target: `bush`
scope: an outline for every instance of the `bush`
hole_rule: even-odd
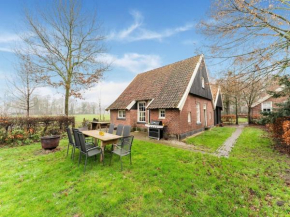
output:
[[[222,115],[221,118],[222,122],[225,123],[234,124],[236,119],[236,115]]]
[[[290,117],[279,117],[281,118],[277,118],[273,123],[269,123],[266,125],[271,132],[273,137],[285,145],[290,146]]]
[[[31,117],[10,117],[6,116],[4,117],[0,117],[0,144],[29,144],[35,141],[39,141],[41,136],[48,135],[62,134],[68,126],[75,126],[75,117],[59,116],[53,116]]]

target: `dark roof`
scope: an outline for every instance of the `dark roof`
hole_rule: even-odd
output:
[[[177,108],[178,105],[181,99],[184,94],[201,55],[199,55],[168,65],[146,72],[137,75],[133,81],[129,85],[117,99],[115,102],[110,105],[107,109],[125,109],[132,101],[149,100],[154,99],[148,107],[149,109],[164,108]]]
[[[212,94],[214,102],[216,101],[216,98],[218,91],[219,88],[217,84],[210,84]]]

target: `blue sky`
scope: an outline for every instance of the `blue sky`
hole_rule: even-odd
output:
[[[183,1],[166,1],[162,0],[156,1],[120,1],[115,0],[109,1],[87,1],[83,1],[87,9],[96,6],[98,11],[98,17],[103,23],[103,29],[108,38],[106,42],[108,49],[107,57],[113,61],[112,70],[106,73],[102,82],[84,94],[87,101],[95,101],[101,92],[103,104],[108,104],[114,100],[135,76],[139,73],[184,59],[195,55],[195,50],[200,44],[204,42],[202,36],[196,33],[195,24],[201,19],[205,19],[210,7],[210,0],[199,1],[195,0]],[[11,50],[17,41],[19,40],[16,33],[21,29],[22,9],[22,5],[31,6],[42,1],[0,0],[0,7],[0,83],[1,93],[5,92],[5,78],[13,74],[15,69],[13,68],[14,60]],[[55,90],[46,87],[38,90],[40,95],[55,94]],[[59,89],[58,93],[62,93]]]

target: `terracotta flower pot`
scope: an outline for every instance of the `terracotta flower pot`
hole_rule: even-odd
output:
[[[59,144],[60,139],[60,135],[54,135],[52,136],[47,136],[41,137],[41,144],[43,149],[55,149]]]

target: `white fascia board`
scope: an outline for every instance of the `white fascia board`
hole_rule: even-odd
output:
[[[190,80],[188,85],[179,103],[177,107],[179,110],[183,110],[182,109],[184,105],[188,95],[191,87],[193,83],[194,79],[196,76],[197,72],[199,68],[203,58],[204,58],[204,57],[203,53],[200,57],[200,58],[197,64],[196,65],[196,66]]]
[[[154,97],[148,104],[146,107],[146,110],[154,100]]]
[[[129,110],[133,107],[136,102],[134,99],[126,108],[128,110]]]

